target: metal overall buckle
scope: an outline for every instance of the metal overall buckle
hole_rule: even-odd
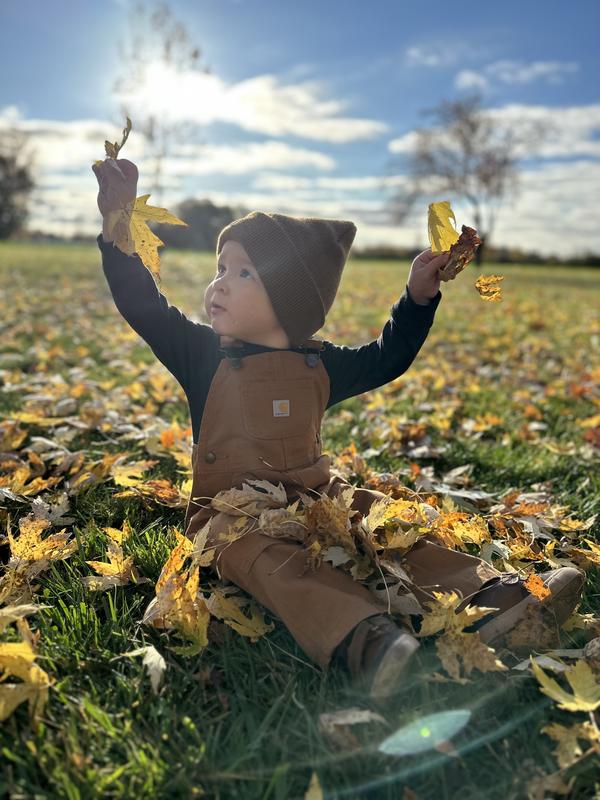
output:
[[[316,339],[307,339],[300,347],[301,350],[306,351],[305,356],[305,361],[308,366],[312,368],[316,367],[318,365],[320,358],[320,352],[324,347],[322,340]]]
[[[244,344],[241,340],[237,340],[227,347],[220,345],[219,350],[224,353],[230,365],[234,369],[240,369],[242,366],[242,360],[244,348]]]

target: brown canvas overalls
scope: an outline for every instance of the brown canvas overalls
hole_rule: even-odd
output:
[[[192,445],[192,490],[185,517],[185,535],[191,539],[212,516],[208,545],[216,547],[212,568],[219,576],[236,584],[281,619],[306,654],[327,670],[334,649],[362,619],[388,611],[371,591],[344,572],[324,561],[317,570],[303,573],[305,555],[302,545],[290,539],[273,538],[254,529],[235,541],[217,544],[219,534],[240,518],[210,508],[210,499],[222,490],[239,487],[245,479],[265,479],[277,485],[281,480],[291,504],[298,497],[295,488],[318,499],[311,488],[332,498],[350,485],[330,469],[330,456],[321,452],[321,423],[330,393],[329,377],[319,354],[323,346],[318,338],[304,341],[301,353],[284,350],[242,356],[240,340],[225,348],[221,337],[221,349],[225,354],[212,380],[201,423],[198,443]],[[415,585],[411,589],[419,602],[430,600],[432,587],[441,591],[460,590],[466,604],[473,595],[501,573],[482,560],[439,544],[434,536],[421,538],[401,561]],[[372,503],[387,495],[377,491],[356,488],[351,507],[366,515]]]

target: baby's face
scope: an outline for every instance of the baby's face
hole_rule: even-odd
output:
[[[216,333],[249,342],[282,348],[290,348],[289,340],[277,319],[268,295],[258,274],[243,246],[236,241],[228,240],[224,244],[218,259],[215,277],[206,288],[204,297],[205,309],[211,325]],[[217,304],[222,309],[213,309],[211,304]]]

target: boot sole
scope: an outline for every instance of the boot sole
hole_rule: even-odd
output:
[[[388,696],[394,692],[398,678],[402,675],[414,653],[420,646],[420,642],[409,633],[401,633],[395,641],[388,648],[379,664],[372,681],[369,693],[370,698],[377,699]]]

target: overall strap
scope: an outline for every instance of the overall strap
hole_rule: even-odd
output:
[[[220,343],[219,350],[224,353],[232,368],[237,369],[241,368],[244,351],[245,343],[238,339],[234,339],[231,343],[226,346],[223,343],[223,336],[219,336]],[[320,359],[320,352],[325,348],[322,340],[315,338],[310,338],[303,341],[295,350],[301,350],[304,354],[306,363],[310,367],[316,367]]]

